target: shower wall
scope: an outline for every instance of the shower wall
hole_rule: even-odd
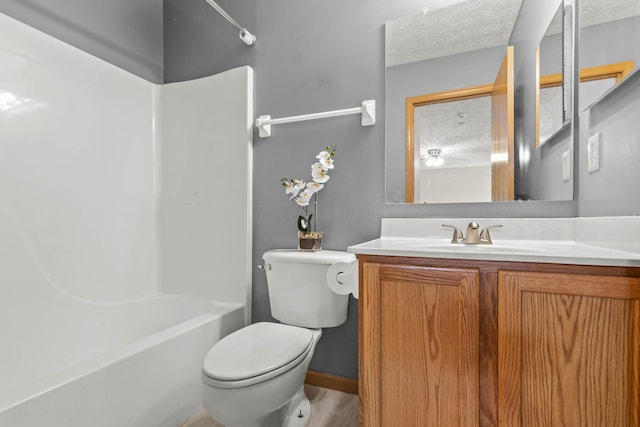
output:
[[[245,305],[247,322],[250,314],[252,226],[252,161],[253,71],[248,66],[200,79],[158,86],[0,13],[0,261],[18,260],[0,271],[0,298],[31,292],[30,298],[47,298],[31,291],[30,281],[43,279],[60,291],[82,299],[104,302],[130,300],[161,292],[194,294],[215,300]]]
[[[19,235],[35,263],[50,282],[79,297],[97,301],[109,301],[129,299],[158,292],[156,207],[154,189],[154,133],[153,122],[155,85],[4,15],[0,14],[0,167],[0,219]]]
[[[160,120],[162,124],[161,160],[158,165],[162,174],[161,225],[161,274],[164,292],[195,294],[219,301],[240,303],[250,308],[252,264],[252,227],[253,97],[253,70],[249,67],[240,67],[216,75],[162,86]],[[246,310],[246,322],[250,321],[250,310]]]

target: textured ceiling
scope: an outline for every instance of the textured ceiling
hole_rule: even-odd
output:
[[[491,127],[490,113],[491,109],[491,100],[489,96],[442,103],[431,104],[415,108],[415,130],[416,140],[420,141],[420,149],[421,157],[428,158],[427,150],[432,149],[440,149],[444,163],[438,168],[452,168],[490,165]],[[427,168],[423,161],[420,168]]]
[[[640,0],[580,0],[580,27],[586,27],[640,15]],[[562,33],[562,6],[561,5],[548,28],[544,36]]]
[[[580,0],[580,26],[585,27],[640,15],[640,0]]]
[[[543,143],[563,126],[563,117],[562,108],[563,102],[562,95],[563,95],[561,86],[544,88],[540,91],[540,113],[539,134],[540,142]]]
[[[386,22],[386,66],[390,66],[449,55],[508,43],[522,0],[471,0],[451,5],[446,2],[460,2],[460,0],[432,0],[428,11]],[[427,151],[435,148],[440,149],[444,164],[439,168],[451,168],[490,165],[490,97],[484,97],[466,100],[428,105],[416,109],[415,141],[419,141],[421,157],[425,159],[429,157]],[[580,0],[580,21],[582,27],[590,26],[640,15],[640,0]],[[541,91],[541,135],[543,140],[553,132],[556,112],[552,106],[561,103],[561,88]],[[560,33],[562,28],[562,11],[560,7],[546,33],[548,35]],[[438,10],[432,7],[434,2],[440,4],[435,6],[449,6]],[[427,168],[422,161],[421,168]],[[458,31],[463,27],[468,31]]]
[[[470,0],[443,8],[387,21],[385,28],[386,66],[390,66],[496,46],[508,43],[522,0]]]
[[[425,0],[428,11],[387,21],[385,28],[386,34],[385,65],[390,66],[455,54],[508,43],[512,29],[518,15],[522,0],[470,0],[457,3],[461,0]],[[624,18],[640,15],[640,0],[580,0],[580,19],[582,28]],[[547,35],[560,33],[562,20],[559,12],[548,29]]]

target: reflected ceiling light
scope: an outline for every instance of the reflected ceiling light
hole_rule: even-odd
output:
[[[433,148],[435,149],[430,149],[426,151],[429,156],[425,163],[428,166],[433,167],[437,167],[442,165],[444,161],[441,157],[439,157],[441,153],[441,149]]]
[[[530,151],[529,147],[527,147],[521,146],[519,150],[519,162],[521,167],[524,168],[528,166],[530,159]]]
[[[506,153],[492,153],[491,156],[491,163],[507,162],[508,160],[508,153],[504,152]]]

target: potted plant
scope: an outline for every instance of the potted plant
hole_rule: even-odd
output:
[[[299,206],[303,208],[304,214],[299,216],[297,221],[298,235],[298,249],[302,251],[317,251],[322,249],[322,242],[323,232],[317,230],[318,193],[323,189],[325,184],[329,179],[328,171],[334,168],[334,158],[336,146],[330,145],[316,156],[317,161],[311,165],[311,175],[312,181],[308,182],[293,178],[282,178],[281,182],[286,194]],[[310,204],[313,203],[313,212],[310,212]]]

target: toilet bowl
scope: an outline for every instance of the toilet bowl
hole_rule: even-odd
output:
[[[249,427],[304,426],[310,414],[310,405],[303,389],[304,380],[316,345],[321,335],[321,331],[274,323],[257,323],[246,327],[220,341],[208,354],[203,365],[203,401],[208,412],[213,415],[218,422],[231,427]],[[283,342],[288,343],[288,348],[282,349]],[[227,338],[233,338],[231,342],[222,342]],[[254,357],[242,357],[247,355]]]
[[[228,335],[213,346],[206,355],[202,371],[202,395],[205,408],[219,422],[228,427],[304,427],[310,417],[310,403],[304,392],[304,380],[317,343],[321,336],[323,327],[335,327],[345,322],[347,315],[348,295],[339,295],[331,291],[327,283],[327,272],[329,267],[337,263],[355,263],[355,256],[346,252],[326,251],[307,253],[291,250],[271,250],[263,255],[266,270],[272,316],[283,323],[260,322],[245,327]]]

